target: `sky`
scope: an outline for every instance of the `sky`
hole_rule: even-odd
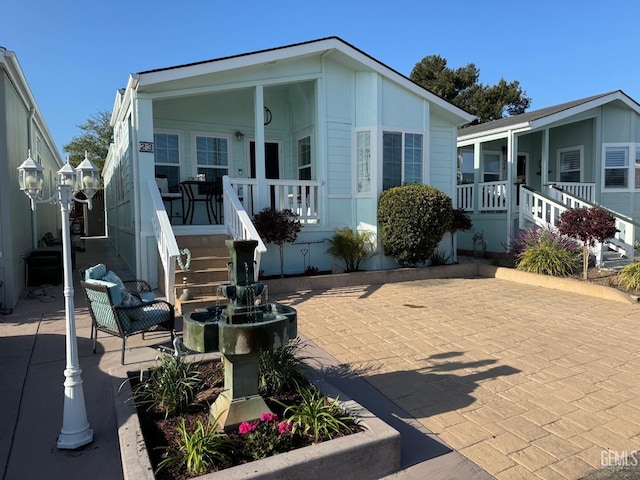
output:
[[[492,86],[502,79],[517,82],[532,101],[529,111],[620,89],[640,103],[640,1],[634,0],[603,1],[599,0],[483,0],[467,1],[397,0],[393,2],[350,0],[293,1],[147,0],[5,0],[0,11],[0,45],[15,53],[40,110],[59,150],[82,131],[77,127],[101,110],[111,111],[117,89],[125,87],[131,73],[266,49],[332,36],[339,37],[407,77],[422,57],[436,54],[446,59],[452,70],[473,63],[480,71],[479,83]]]

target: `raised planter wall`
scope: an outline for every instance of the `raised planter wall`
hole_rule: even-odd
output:
[[[320,379],[317,383],[323,393],[331,398],[338,398],[341,405],[359,420],[365,430],[361,432],[252,462],[195,478],[202,480],[280,480],[284,479],[291,480],[371,480],[378,479],[400,470],[401,466],[401,442],[400,433],[379,419],[355,401],[349,399],[330,384]],[[154,480],[155,476],[149,459],[135,408],[131,402],[124,401],[132,395],[128,381],[121,388],[119,383],[114,379],[113,387],[123,470],[125,480]]]

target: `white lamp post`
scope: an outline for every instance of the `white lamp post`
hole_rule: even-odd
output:
[[[64,384],[65,390],[62,428],[56,446],[61,449],[76,449],[93,441],[93,431],[88,424],[81,375],[82,371],[79,366],[75,323],[70,234],[69,225],[69,210],[71,202],[87,203],[90,210],[92,206],[91,200],[99,184],[99,169],[88,160],[85,151],[85,158],[75,170],[68,162],[57,172],[59,180],[56,193],[48,199],[42,201],[43,167],[32,159],[29,151],[28,158],[18,167],[20,188],[31,199],[31,207],[34,211],[36,203],[58,203],[61,209],[64,279],[64,288],[66,328],[66,367],[64,371],[65,380]],[[72,192],[82,190],[88,200],[77,199]]]

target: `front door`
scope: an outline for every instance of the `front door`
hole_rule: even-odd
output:
[[[279,179],[279,144],[274,142],[265,142],[265,171],[267,179]],[[255,159],[255,141],[250,141],[250,178],[256,178]]]
[[[520,185],[526,185],[526,170],[527,156],[524,154],[517,154],[517,163],[516,194],[516,205],[519,205],[519,201]]]
[[[279,179],[279,144],[274,142],[265,142],[265,171],[266,179]],[[250,141],[250,178],[256,178],[255,151],[255,141]],[[275,188],[271,185],[270,192],[270,206],[275,209]]]

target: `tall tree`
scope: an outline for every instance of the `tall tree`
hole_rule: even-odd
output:
[[[78,136],[73,137],[71,141],[63,146],[63,151],[69,154],[69,161],[73,166],[77,166],[84,158],[86,150],[88,159],[91,161],[102,171],[107,155],[109,147],[113,140],[113,129],[110,125],[111,112],[101,110],[94,114],[83,124],[76,126],[83,132]]]
[[[531,101],[522,89],[518,81],[507,83],[503,78],[494,86],[479,84],[479,69],[472,63],[455,70],[447,67],[447,60],[438,55],[431,55],[425,57],[415,65],[410,75],[411,80],[479,118],[480,123],[490,121],[517,114],[524,113],[530,105]]]

